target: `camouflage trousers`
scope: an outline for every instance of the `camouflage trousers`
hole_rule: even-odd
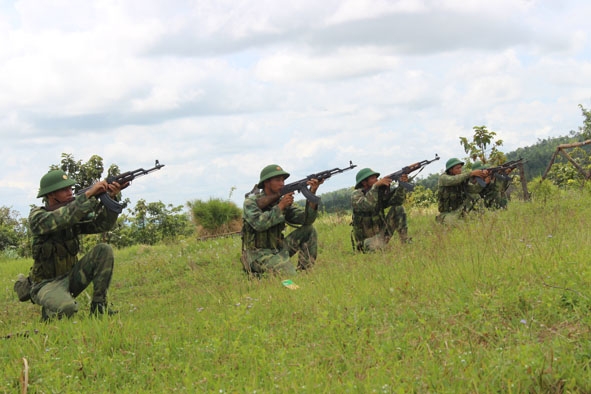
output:
[[[455,226],[459,224],[465,216],[465,211],[463,207],[454,211],[447,212],[443,212],[439,213],[436,217],[436,222],[444,225],[451,226]]]
[[[93,293],[92,302],[106,303],[107,293],[111,281],[114,263],[113,249],[108,245],[103,243],[97,245],[74,265],[68,274],[55,279],[46,280],[34,285],[31,292],[31,298],[34,303],[42,306],[45,315],[50,318],[63,315],[70,317],[78,311],[78,302],[74,299],[92,283],[93,287]]]
[[[312,225],[303,225],[290,233],[283,241],[283,248],[278,250],[270,249],[260,249],[243,251],[242,259],[245,267],[255,274],[269,273],[274,274],[285,274],[292,275],[296,274],[296,269],[290,259],[293,255],[298,254],[297,270],[305,270],[313,266],[317,257],[317,233],[315,229]]]
[[[381,231],[370,237],[360,240],[356,240],[356,246],[357,250],[365,252],[371,251],[380,250],[386,247],[394,233],[397,232],[402,243],[410,242],[408,237],[407,216],[403,206],[392,206],[385,217],[385,225]]]

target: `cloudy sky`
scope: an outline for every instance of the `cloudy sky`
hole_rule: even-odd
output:
[[[386,173],[438,153],[443,159],[429,166],[423,174],[440,172],[447,157],[465,157],[458,137],[472,137],[473,126],[485,126],[503,140],[505,152],[578,129],[584,121],[578,104],[591,109],[590,1],[518,0],[476,1],[472,0],[298,0],[290,2],[275,0],[110,0],[90,1],[68,0],[0,0],[0,133],[1,137],[0,206],[12,207],[26,217],[30,204],[35,204],[40,178],[66,152],[85,162],[95,153],[103,158],[106,167],[115,162],[123,170],[152,167],[156,158],[166,167],[136,181],[125,192],[126,197],[182,206],[194,199],[229,198],[241,207],[244,195],[258,179],[261,168],[270,163],[280,163],[296,179],[324,169],[348,166],[348,161]],[[328,180],[318,192],[335,190],[354,185],[355,169]]]

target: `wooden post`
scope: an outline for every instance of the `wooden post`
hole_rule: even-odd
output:
[[[560,154],[564,157],[576,168],[579,173],[583,175],[586,180],[591,179],[591,173],[585,172],[583,168],[575,162],[569,154],[564,150],[567,149],[574,148],[586,145],[591,144],[591,140],[587,140],[585,141],[576,143],[564,144],[559,145],[553,155],[541,179],[544,180],[549,172],[551,167],[554,163],[557,154]]]
[[[522,185],[523,195],[524,201],[530,201],[530,195],[528,191],[527,185],[527,181],[525,175],[523,163],[519,163],[519,172],[521,184]]]

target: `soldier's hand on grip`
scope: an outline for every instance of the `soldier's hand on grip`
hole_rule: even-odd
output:
[[[120,183],[114,182],[110,184],[108,184],[109,197],[113,198],[119,194],[121,190],[128,186],[129,184],[129,182],[127,182],[122,186],[118,184]]]
[[[323,179],[320,181],[317,180],[319,179],[312,179],[307,182],[307,185],[311,186],[310,187],[310,192],[314,194],[315,194],[319,186],[320,185],[324,183],[324,179]]]

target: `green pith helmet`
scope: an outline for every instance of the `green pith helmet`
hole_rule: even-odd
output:
[[[477,161],[472,164],[472,170],[478,170],[483,168],[483,165],[481,161]]]
[[[464,165],[464,162],[463,162],[457,158],[450,158],[446,163],[446,172],[451,168],[458,164],[460,164]]]
[[[283,170],[279,165],[275,164],[270,164],[263,168],[260,174],[260,179],[257,185],[258,189],[262,189],[264,181],[277,176],[283,175],[285,180],[291,175]]]
[[[42,197],[50,193],[61,189],[67,187],[75,185],[76,182],[68,177],[68,176],[64,171],[60,170],[51,170],[41,178],[39,191],[37,197],[38,198]]]
[[[375,175],[379,177],[380,173],[376,172],[370,168],[363,168],[357,173],[356,178],[356,182],[355,189],[360,188],[361,186],[361,182],[366,179],[373,175]]]

